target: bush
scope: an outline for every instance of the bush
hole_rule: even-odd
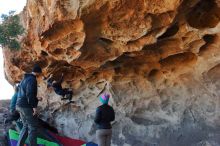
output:
[[[24,33],[24,29],[20,24],[20,19],[18,15],[14,15],[14,11],[10,11],[8,15],[4,14],[1,16],[2,22],[0,24],[0,43],[2,47],[7,47],[11,49],[16,50],[20,49],[20,45],[18,41],[17,40],[19,35],[22,35]]]

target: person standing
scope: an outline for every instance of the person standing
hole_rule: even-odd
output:
[[[32,73],[28,74],[25,74],[23,80],[21,81],[18,93],[16,107],[20,115],[23,125],[23,127],[20,133],[19,139],[17,145],[18,146],[23,146],[27,137],[29,138],[29,142],[30,146],[37,146],[37,135],[38,123],[37,116],[34,116],[37,114],[37,110],[36,109],[38,104],[37,93],[37,79],[40,75],[42,72],[42,70],[40,66],[35,64],[32,70]]]
[[[10,104],[10,108],[9,106],[10,110],[10,114],[8,115],[7,116],[4,121],[4,124],[6,124],[15,120],[16,122],[17,118],[18,120],[20,116],[19,114],[16,110],[16,104],[18,92],[19,84],[15,84],[14,87],[14,94],[11,99]]]
[[[14,94],[11,99],[10,104],[10,111],[11,113],[15,112],[16,108],[17,97],[19,89],[19,83],[15,83],[14,86]]]
[[[18,97],[19,85],[20,87],[19,83],[15,83],[14,86],[14,94],[11,99],[10,104],[10,115],[5,119],[4,124],[9,123],[13,121],[15,121],[16,125],[17,126],[19,131],[21,130],[23,125],[22,126],[22,122],[18,119],[20,119],[20,115],[18,111],[16,109],[17,95]]]
[[[98,141],[98,146],[109,146],[111,145],[112,129],[111,122],[115,120],[115,113],[113,108],[109,105],[108,104],[108,100],[109,102],[110,95],[106,93],[102,93],[99,98],[102,104],[101,106],[97,107],[96,112],[94,123],[95,122],[97,126],[96,136]]]

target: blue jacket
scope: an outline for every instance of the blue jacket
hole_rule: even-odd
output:
[[[61,83],[62,85],[63,80],[63,76],[61,76],[61,77],[56,83],[52,84],[52,86],[56,94],[61,95],[63,94],[63,89]]]
[[[11,101],[10,102],[10,111],[12,112],[16,109],[16,105],[18,92],[15,92],[13,96],[12,97]]]
[[[32,74],[25,74],[24,77],[25,78],[21,81],[19,90],[18,92],[17,101],[16,105],[20,107],[29,108],[36,108],[38,103],[37,94],[37,83],[36,76]]]
[[[96,110],[95,120],[94,120],[97,126],[97,129],[110,129],[112,128],[111,123],[111,122],[115,120],[115,113],[113,108],[107,104],[102,104],[104,105],[99,106]]]

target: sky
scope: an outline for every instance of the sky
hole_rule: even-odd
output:
[[[4,72],[3,63],[3,59],[2,48],[0,48],[0,100],[3,99],[10,99],[14,93],[13,88],[5,79]],[[26,0],[0,0],[0,15],[4,14],[8,14],[9,10],[10,11],[12,10],[17,12],[14,13],[20,13],[23,9],[23,8],[26,4]]]

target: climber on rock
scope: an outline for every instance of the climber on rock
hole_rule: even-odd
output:
[[[53,79],[53,74],[50,74],[48,78],[47,79],[45,77],[44,80],[46,79],[47,80],[47,87],[53,87],[54,90],[56,94],[61,95],[62,97],[61,101],[62,100],[66,100],[67,98],[70,102],[72,99],[73,92],[72,89],[68,88],[62,88],[62,85],[61,85],[63,81],[63,76],[64,76],[62,72],[61,78],[57,81],[53,80],[52,77]]]

